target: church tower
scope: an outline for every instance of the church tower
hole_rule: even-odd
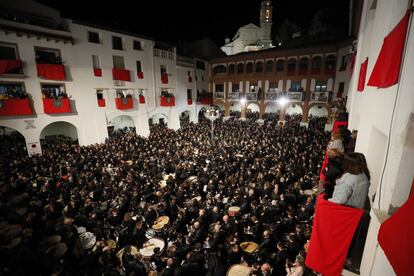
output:
[[[272,41],[271,37],[272,19],[272,13],[273,9],[272,2],[269,0],[265,0],[261,2],[260,19],[260,35],[259,37],[260,41],[264,47],[264,48],[268,48],[271,47]]]

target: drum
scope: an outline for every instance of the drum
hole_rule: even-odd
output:
[[[154,252],[154,249],[159,248],[159,253],[158,251],[157,255],[161,255],[164,249],[165,245],[164,241],[162,239],[158,238],[151,238],[144,244],[143,248],[139,249],[139,254],[145,259],[143,260],[147,260],[157,253]]]
[[[240,207],[236,206],[231,206],[233,207],[229,207],[228,210],[228,215],[234,217],[234,216],[238,216],[240,213]]]
[[[157,218],[152,227],[155,231],[159,231],[163,229],[165,225],[167,225],[169,222],[169,217],[167,216],[161,216]]]
[[[240,245],[241,249],[245,252],[249,254],[255,253],[258,249],[258,244],[254,242],[242,242]]]
[[[167,184],[166,180],[162,180],[160,181],[159,182],[160,188],[162,188],[162,189],[166,187],[167,185]]]
[[[252,271],[252,268],[246,265],[238,264],[234,265],[232,265],[227,272],[226,276],[249,276],[251,271]]]
[[[137,247],[128,245],[129,246],[126,246],[119,251],[118,252],[116,255],[116,256],[121,264],[122,267],[123,265],[122,258],[125,251],[128,252],[135,257],[139,255]]]

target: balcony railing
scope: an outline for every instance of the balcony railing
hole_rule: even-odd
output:
[[[240,92],[229,92],[228,95],[228,100],[231,101],[238,101],[240,98]]]
[[[215,94],[215,98],[222,99],[224,99],[224,92],[222,91],[216,91]]]
[[[245,96],[246,96],[246,100],[249,101],[257,101],[258,95],[258,93],[254,92],[247,92]]]
[[[329,92],[312,92],[311,95],[310,102],[319,103],[328,103],[329,99]]]
[[[269,88],[269,92],[265,93],[265,100],[268,101],[276,101],[282,97],[283,96],[283,92],[271,92]]]
[[[290,102],[302,102],[303,100],[303,92],[287,92],[287,97]]]

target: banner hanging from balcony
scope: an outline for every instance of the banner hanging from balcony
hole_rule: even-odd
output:
[[[10,99],[0,100],[0,116],[6,116],[25,115],[30,115],[34,114],[30,106],[29,99],[27,98],[25,99]]]
[[[22,64],[20,60],[0,60],[0,75],[7,73],[10,71],[20,68],[21,68]]]
[[[63,99],[56,99],[58,100],[52,99],[43,99],[43,102],[44,112],[48,114],[67,113],[71,113],[71,108],[70,101],[67,97]]]
[[[168,84],[168,74],[167,73],[163,73],[161,76],[161,80],[163,84]]]
[[[175,97],[173,96],[165,97],[167,96],[161,96],[160,99],[160,106],[175,106]]]
[[[405,43],[407,30],[410,16],[411,12],[407,12],[400,22],[394,28],[384,39],[383,44],[378,57],[375,64],[369,80],[367,84],[369,86],[374,86],[380,88],[385,88],[393,85],[398,82],[401,63],[404,50]]]
[[[358,84],[357,90],[360,92],[362,92],[364,90],[366,77],[367,68],[368,62],[368,58],[366,58],[364,62],[361,64],[360,69]]]
[[[113,80],[127,81],[131,81],[130,72],[129,70],[121,69],[117,68],[113,68],[112,70]]]
[[[145,97],[142,95],[140,95],[139,98],[139,103],[144,104],[145,104]]]
[[[137,72],[137,76],[139,79],[143,79],[144,77],[144,72]]]
[[[105,107],[106,105],[106,103],[105,99],[97,99],[98,105],[100,107]]]
[[[341,276],[343,268],[351,241],[358,224],[364,212],[364,210],[341,205],[325,200],[322,193],[317,199],[316,208],[311,237],[306,259],[306,266],[326,276]]]
[[[36,64],[37,69],[38,77],[45,79],[52,80],[65,80],[65,70],[63,65],[59,64]]]
[[[93,68],[94,76],[98,77],[102,77],[102,69],[98,68]]]
[[[132,97],[128,97],[124,98],[116,98],[115,100],[116,108],[122,110],[128,109],[132,109],[133,107],[133,101]]]
[[[412,222],[414,211],[414,178],[413,181],[410,195],[406,202],[389,218],[380,226],[378,237],[378,241],[386,256],[397,275],[414,275],[414,268],[413,264],[414,258],[414,239],[413,235],[414,231],[414,225]]]

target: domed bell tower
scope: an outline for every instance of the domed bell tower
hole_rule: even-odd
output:
[[[272,41],[271,37],[272,19],[273,13],[272,15],[273,9],[272,2],[270,1],[262,1],[261,5],[260,16],[260,39],[263,46],[264,44],[264,48],[268,48],[271,47]]]

